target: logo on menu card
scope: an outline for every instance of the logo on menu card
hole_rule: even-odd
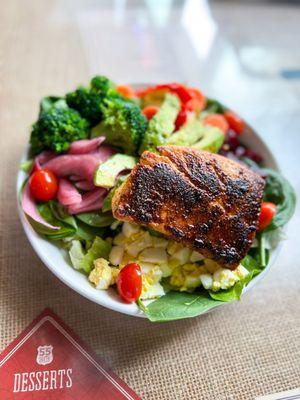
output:
[[[37,364],[41,365],[45,365],[50,364],[53,360],[53,354],[52,349],[53,351],[53,346],[49,345],[45,345],[43,346],[39,346],[37,349],[37,355],[36,360]]]
[[[23,392],[30,392],[42,390],[50,390],[67,388],[71,388],[73,383],[72,380],[72,369],[71,368],[67,369],[34,371],[31,371],[19,373],[14,373],[14,377],[13,390],[14,393]],[[36,361],[38,365],[44,366],[50,364],[53,360],[53,347],[54,346],[50,345],[37,346],[37,352]]]

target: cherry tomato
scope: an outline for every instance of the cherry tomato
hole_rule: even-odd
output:
[[[188,117],[188,113],[185,107],[182,107],[177,116],[175,123],[175,131],[177,131],[183,125],[187,122]]]
[[[227,121],[223,115],[219,114],[211,114],[206,117],[205,117],[203,122],[205,126],[206,125],[210,125],[218,128],[222,130],[224,133],[226,135],[229,129],[229,125]]]
[[[159,107],[157,106],[152,106],[150,105],[143,108],[142,112],[146,117],[149,120],[151,120],[155,114],[159,111]]]
[[[244,122],[237,114],[232,111],[226,111],[224,114],[224,116],[228,123],[230,128],[235,131],[239,135],[243,133],[245,127],[245,123]]]
[[[135,263],[128,263],[125,267],[121,269],[117,279],[117,288],[120,295],[125,301],[130,303],[136,301],[140,297],[142,289],[142,277],[141,270],[139,265]]]
[[[269,225],[273,218],[276,212],[276,206],[274,203],[270,202],[263,202],[262,204],[260,213],[259,218],[259,226],[258,230],[261,231],[263,230]]]
[[[130,86],[126,85],[118,85],[117,84],[116,89],[123,97],[127,98],[131,98],[135,97],[135,93],[133,89]]]
[[[29,181],[29,185],[31,193],[36,200],[41,201],[48,201],[54,199],[56,195],[58,188],[58,182],[56,176],[49,170],[45,169],[41,169],[34,172],[31,176]]]

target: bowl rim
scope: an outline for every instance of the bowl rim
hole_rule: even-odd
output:
[[[39,240],[46,241],[46,246],[57,247],[55,243],[51,242],[34,231],[26,217],[22,209],[20,199],[20,190],[27,176],[25,172],[19,169],[16,178],[17,206],[19,217],[24,230],[25,234],[33,249],[40,259],[45,265],[57,278],[76,292],[91,301],[108,309],[132,316],[146,318],[143,312],[139,309],[135,303],[127,304],[119,300],[117,301],[111,296],[113,288],[111,288],[107,291],[100,291],[91,286],[85,275],[86,285],[76,280],[72,279],[71,273],[67,274],[63,273],[63,269],[50,260],[42,250]],[[249,124],[245,122],[246,127],[245,129],[248,133],[249,138],[248,142],[252,141],[254,137],[261,150],[265,153],[267,160],[267,166],[280,172],[280,170],[274,156],[269,148],[263,140]],[[283,243],[281,242],[271,252],[270,259],[268,265],[260,274],[253,278],[249,284],[243,290],[243,295],[254,287],[268,272],[276,259]],[[28,159],[29,144],[21,156],[20,163]],[[142,88],[150,84],[142,83],[131,85],[136,88]],[[68,264],[69,269],[79,275],[81,273],[73,268],[69,262]],[[225,303],[206,312],[211,312],[230,303]],[[64,259],[63,249],[60,249],[62,259]],[[241,142],[247,144],[242,137]],[[104,297],[103,292],[107,293]]]

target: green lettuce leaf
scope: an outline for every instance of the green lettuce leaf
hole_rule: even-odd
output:
[[[250,282],[252,278],[261,272],[263,268],[260,265],[253,257],[248,255],[243,259],[242,264],[249,272],[246,278],[238,282],[231,288],[227,290],[221,290],[218,292],[207,291],[203,290],[192,293],[172,291],[152,302],[146,307],[143,302],[139,301],[137,304],[151,321],[168,321],[197,316],[202,314],[211,309],[221,305],[225,302],[230,302],[234,300],[240,300],[243,288]]]
[[[288,181],[282,175],[275,171],[270,169],[264,169],[263,171],[267,174],[266,183],[264,191],[264,200],[272,202],[276,204],[276,213],[272,221],[264,231],[271,231],[279,228],[285,225],[290,219],[293,215],[295,210],[296,202],[296,196],[295,192],[293,188]]]
[[[249,273],[244,279],[237,282],[234,286],[229,289],[225,290],[221,290],[217,292],[209,291],[211,298],[220,301],[226,302],[230,302],[234,300],[240,300],[242,293],[244,287],[247,286],[254,276],[258,275],[263,269],[263,266],[255,259],[249,255],[248,255],[242,260],[241,264],[247,269]]]
[[[112,200],[112,199],[116,191],[121,185],[121,184],[125,182],[125,181],[128,177],[128,175],[123,175],[125,176],[121,176],[117,181],[115,185],[109,192],[105,199],[102,207],[102,211],[105,212],[110,211],[112,208],[112,204],[111,206]]]
[[[75,269],[84,271],[87,274],[89,274],[93,267],[93,261],[99,258],[103,258],[108,259],[111,248],[110,244],[104,240],[98,237],[96,237],[93,242],[90,248],[86,251],[84,250],[82,245],[79,240],[73,240],[70,248],[69,253],[72,264]]]
[[[76,218],[88,225],[92,226],[93,227],[105,227],[111,225],[115,220],[110,212],[105,212],[107,213],[101,212],[87,212],[89,213],[85,213],[79,214],[76,217]]]
[[[33,166],[34,160],[32,159],[28,159],[30,160],[23,161],[20,165],[20,169],[26,173],[29,173],[31,170]]]
[[[213,308],[220,306],[223,302],[212,299],[207,292],[196,292],[192,293],[171,291],[146,306],[141,307],[150,321],[155,322],[163,322],[194,317],[200,315]]]
[[[86,241],[84,242],[89,242],[93,241],[96,236],[102,237],[103,236],[105,232],[105,228],[95,227],[86,224],[79,220],[77,220],[77,228],[75,236],[74,234],[74,239],[78,239]]]
[[[49,202],[45,203],[37,204],[37,209],[40,214],[46,221],[52,225],[61,227],[57,230],[50,229],[29,217],[30,222],[34,229],[40,234],[45,236],[50,239],[54,240],[58,240],[63,239],[69,237],[73,237],[76,232],[76,225],[74,225],[74,221],[73,217],[68,216],[64,218],[61,216],[57,218],[58,214],[55,214],[53,210],[56,207],[54,203]]]
[[[234,300],[240,300],[242,293],[242,291],[245,285],[245,279],[241,281],[237,282],[234,286],[229,289],[225,290],[220,290],[217,292],[209,291],[209,294],[212,299],[224,302],[230,302]]]

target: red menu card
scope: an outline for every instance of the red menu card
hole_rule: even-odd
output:
[[[121,399],[136,400],[140,399],[132,390],[105,365],[102,360],[83,343],[80,338],[73,333],[71,329],[62,322],[50,309],[46,309],[16,338],[0,356],[0,400],[12,399],[25,400],[33,399],[46,400],[78,400],[100,399],[105,400],[117,400]]]

